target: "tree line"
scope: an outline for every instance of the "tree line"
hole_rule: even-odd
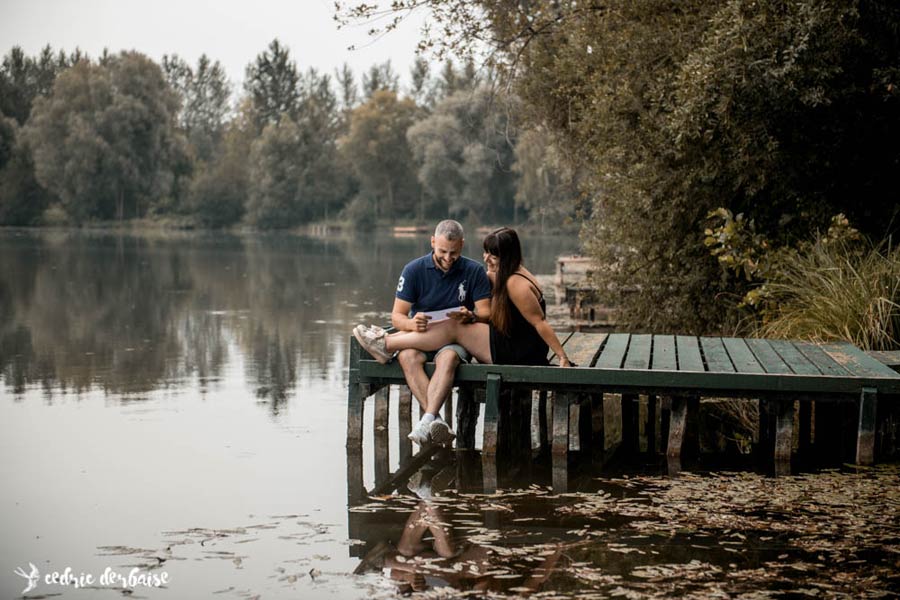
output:
[[[102,53],[98,58],[44,48],[37,56],[27,56],[20,47],[11,48],[0,66],[0,225],[35,225],[154,218],[186,225],[216,228],[244,224],[263,229],[287,228],[318,221],[348,220],[358,227],[371,227],[380,221],[423,222],[446,216],[478,222],[530,222],[553,228],[572,218],[576,205],[575,172],[560,161],[552,137],[539,127],[524,130],[518,121],[519,99],[496,88],[493,73],[480,72],[473,61],[443,61],[436,73],[423,57],[413,63],[407,89],[401,90],[398,75],[389,62],[373,65],[358,78],[346,64],[334,74],[298,67],[288,48],[275,39],[247,66],[242,90],[234,94],[221,64],[203,54],[194,65],[175,55],[166,55],[159,64],[139,52]]]
[[[536,0],[511,4],[503,0],[397,0],[378,34],[391,29],[412,10],[431,9],[431,31],[441,33],[421,43],[446,55],[465,56],[474,48],[485,48],[521,104],[525,129],[545,128],[555,139],[555,151],[567,167],[583,174],[578,183],[587,200],[582,235],[583,246],[597,261],[596,284],[610,300],[623,307],[620,317],[631,327],[665,331],[737,331],[761,316],[752,313],[744,299],[764,281],[779,280],[778,269],[759,269],[769,251],[794,248],[802,251],[844,218],[863,236],[888,249],[896,246],[900,212],[900,4],[891,0],[603,0]],[[345,22],[379,17],[371,3],[338,1],[338,18]],[[883,291],[885,304],[895,306],[893,317],[900,328],[900,297]]]

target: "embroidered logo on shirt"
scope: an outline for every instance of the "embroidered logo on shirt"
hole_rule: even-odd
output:
[[[458,290],[458,299],[460,303],[461,303],[465,302],[466,296],[465,282],[461,282],[459,285]]]

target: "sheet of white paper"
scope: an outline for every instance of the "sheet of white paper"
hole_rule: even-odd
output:
[[[457,307],[449,308],[436,311],[422,311],[422,313],[431,317],[430,323],[434,323],[442,321],[450,318],[448,313],[458,312],[464,307],[459,306]]]

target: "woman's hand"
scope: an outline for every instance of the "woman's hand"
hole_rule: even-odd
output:
[[[573,367],[574,365],[569,359],[567,356],[563,356],[561,357],[560,358],[560,367]]]

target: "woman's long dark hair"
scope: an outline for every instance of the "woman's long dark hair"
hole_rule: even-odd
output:
[[[516,231],[510,228],[504,227],[493,231],[486,236],[483,243],[484,251],[499,258],[499,265],[494,284],[491,312],[491,321],[494,327],[504,335],[508,335],[511,320],[510,311],[510,301],[507,286],[508,278],[518,270],[522,263],[522,255],[520,243]]]

